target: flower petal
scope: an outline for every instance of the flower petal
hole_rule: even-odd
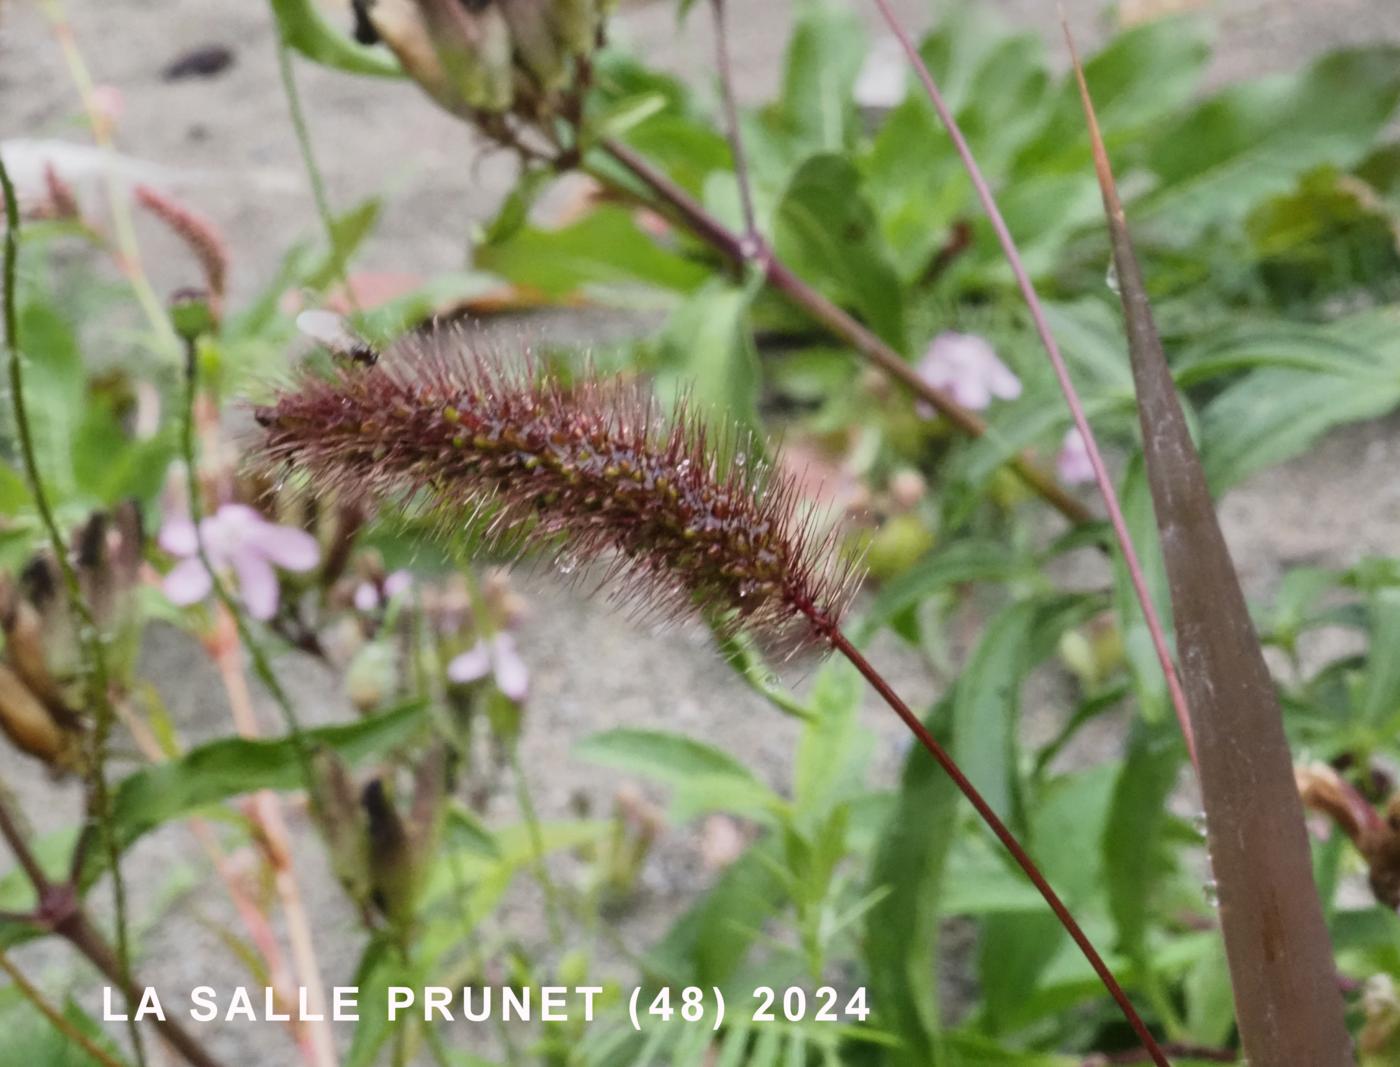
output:
[[[1071,427],[1065,436],[1056,460],[1057,475],[1062,482],[1068,485],[1084,484],[1095,480],[1095,474],[1086,443],[1076,427]]]
[[[514,702],[519,703],[523,701],[528,693],[529,683],[528,668],[517,652],[514,640],[509,634],[499,633],[492,642],[492,658],[494,662],[494,675],[497,686],[501,693]]]
[[[211,591],[212,583],[209,573],[198,558],[188,558],[175,565],[163,580],[162,587],[168,599],[177,606],[187,606],[203,600]]]
[[[449,680],[458,684],[466,684],[479,680],[487,675],[491,669],[491,657],[487,644],[479,641],[475,646],[453,658],[447,665],[446,672]]]
[[[198,549],[195,525],[187,518],[177,518],[166,521],[162,526],[157,537],[158,545],[167,553],[177,556],[188,557],[196,555]]]
[[[360,583],[354,591],[353,600],[354,608],[363,613],[371,613],[380,605],[380,598],[378,590],[372,582],[366,581]]]
[[[250,615],[260,621],[269,620],[276,612],[280,595],[279,582],[271,564],[255,551],[244,550],[232,553],[231,562],[238,579],[241,597]]]
[[[315,538],[304,530],[289,526],[277,525],[260,519],[257,523],[249,526],[243,533],[243,543],[283,569],[298,572],[309,571],[317,565],[320,559],[320,547]]]
[[[401,569],[393,572],[387,576],[383,584],[383,591],[385,599],[393,599],[407,592],[412,587],[412,576],[409,571]]]
[[[918,365],[919,375],[932,386],[947,392],[962,406],[971,410],[984,410],[989,406],[993,397],[1010,400],[1020,395],[1023,386],[1016,374],[999,359],[989,342],[980,336],[945,330],[934,338]]]

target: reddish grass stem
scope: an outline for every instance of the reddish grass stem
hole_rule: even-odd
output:
[[[1034,327],[1046,351],[1077,430],[1085,442],[1098,489],[1104,501],[1129,577],[1143,614],[1168,689],[1173,708],[1194,768],[1199,766],[1187,702],[1162,624],[1146,584],[1145,575],[1099,446],[1035,288],[990,187],[960,127],[915,44],[895,14],[888,0],[874,0],[889,28],[899,42],[955,147],[1002,249],[1033,320]]]
[[[740,268],[757,258],[765,271],[767,282],[833,334],[849,343],[859,354],[944,415],[960,431],[974,438],[988,433],[988,423],[924,380],[906,359],[861,323],[806,283],[768,249],[758,248],[756,258],[744,240],[717,220],[676,183],[624,143],[614,138],[603,138],[601,149],[634,176],[690,231]],[[1066,490],[1026,452],[1010,459],[1011,468],[1028,486],[1075,525],[1091,522],[1096,518],[1083,502]]]
[[[822,629],[834,649],[847,659],[895,712],[944,771],[1027,876],[1088,961],[1138,1037],[1144,1049],[1159,1067],[1170,1067],[1169,1061],[1108,966],[1029,854],[949,754],[875,668],[839,629],[824,627],[821,619],[809,615],[814,626]]]

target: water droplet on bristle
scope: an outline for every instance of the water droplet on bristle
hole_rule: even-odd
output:
[[[1105,284],[1114,294],[1119,294],[1121,290],[1116,263],[1110,260],[1105,277]]]

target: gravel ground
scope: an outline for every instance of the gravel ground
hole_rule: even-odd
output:
[[[98,82],[119,87],[126,101],[118,132],[123,150],[168,171],[174,187],[221,223],[234,245],[234,296],[255,290],[290,241],[315,229],[277,78],[272,33],[263,3],[215,4],[207,0],[114,0],[71,7],[76,33]],[[545,573],[521,581],[532,607],[521,637],[534,674],[524,753],[545,812],[563,812],[579,792],[605,808],[616,780],[570,760],[577,739],[607,725],[663,723],[738,752],[777,783],[786,782],[795,730],[758,703],[716,660],[705,636],[688,627],[660,633],[633,625],[574,586],[562,586]],[[303,66],[297,71],[332,200],[341,206],[387,189],[383,224],[364,255],[366,269],[423,274],[459,267],[468,226],[490,214],[512,178],[509,160],[478,154],[463,128],[439,115],[410,87],[351,78]],[[1252,594],[1267,592],[1285,566],[1301,563],[1345,564],[1369,553],[1394,552],[1400,525],[1397,424],[1389,420],[1336,434],[1308,456],[1255,478],[1223,502],[1225,528]],[[167,989],[238,984],[242,974],[206,922],[231,918],[218,884],[209,884],[188,832],[177,828],[152,835],[128,862],[146,980]],[[1400,6],[1383,0],[1223,0],[1212,7],[1222,26],[1213,82],[1289,69],[1318,52],[1341,44],[1400,38]],[[0,2],[0,138],[71,138],[74,100],[62,60],[34,6]],[[189,740],[226,731],[227,712],[216,677],[187,638],[162,630],[149,639],[143,663]],[[620,929],[625,940],[643,945],[692,894],[703,875],[692,835],[670,834],[644,871],[642,898]],[[350,981],[359,937],[314,843],[295,852],[331,982]],[[732,43],[742,93],[755,100],[771,90],[791,5],[747,0],[730,5],[744,29]],[[706,20],[694,19],[683,40],[674,31],[673,3],[628,7],[622,28],[654,61],[695,77],[710,70]],[[290,1047],[277,1027],[220,1026],[211,1044],[231,1062],[292,1063]],[[159,76],[167,62],[193,47],[213,42],[234,47],[236,64],[217,78],[166,84]],[[311,722],[342,716],[331,680],[301,662],[288,662],[287,678]],[[907,693],[932,698],[933,681],[895,647],[881,646],[875,655]],[[163,233],[142,233],[158,292],[179,284],[181,264]],[[1056,42],[1054,6],[1038,0],[1000,0],[999,6]],[[24,796],[55,796],[36,771],[0,751],[2,780]],[[894,765],[899,736],[888,716],[872,704],[867,715],[886,771]],[[1090,40],[1105,26],[1095,0],[1065,0],[1076,27]],[[70,790],[30,814],[41,831],[75,817]],[[65,955],[31,951],[26,958],[55,980],[69,972]],[[929,5],[903,0],[898,5],[917,24]],[[595,337],[594,325],[565,320],[564,329]],[[535,902],[523,893],[510,906],[536,916]],[[96,1010],[96,993],[80,998]]]

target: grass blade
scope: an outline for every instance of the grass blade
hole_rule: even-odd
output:
[[[1213,504],[1164,353],[1078,57],[1074,58],[1106,211],[1135,380],[1146,464],[1167,571],[1185,685],[1199,757],[1199,775],[1240,1036],[1249,1062],[1262,1065],[1306,1064],[1324,1067],[1353,1063],[1329,936],[1313,879],[1308,842],[1278,701]]]

